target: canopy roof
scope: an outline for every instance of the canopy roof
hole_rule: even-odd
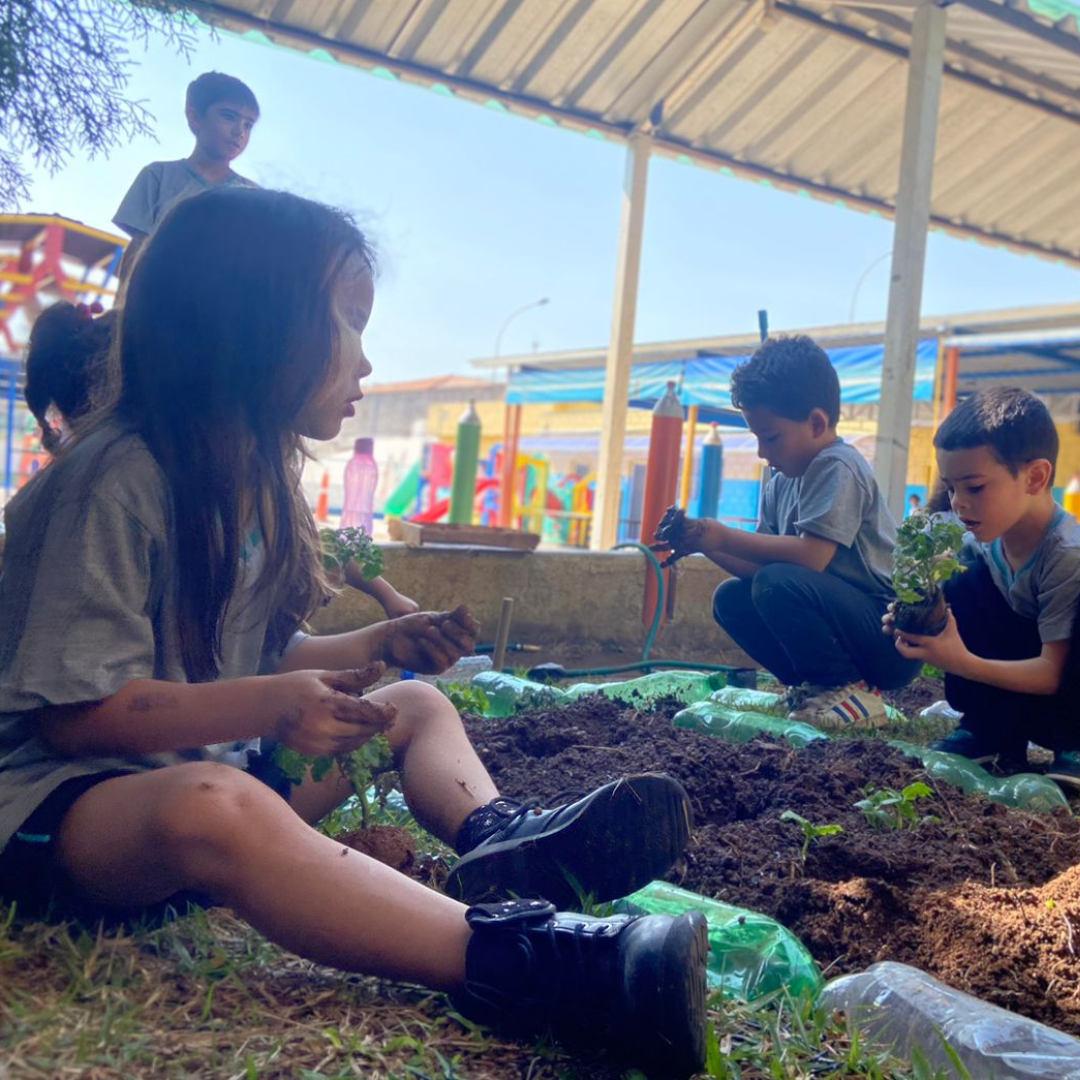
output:
[[[698,405],[702,419],[745,427],[740,414],[732,411],[730,392],[731,373],[738,364],[749,358],[745,355],[703,356],[690,354],[682,360],[636,365],[631,370],[630,394],[631,405],[648,408],[661,397],[668,381],[674,381],[683,406]],[[510,373],[506,399],[508,404],[571,402],[599,403],[603,400],[605,373],[603,368],[546,370],[542,368],[520,368]],[[829,356],[840,377],[842,404],[875,404],[880,398],[883,348],[880,344],[829,349]],[[919,341],[916,360],[915,401],[932,400],[937,356],[937,340]]]
[[[982,313],[924,317],[916,359],[914,401],[932,401],[938,345],[959,348],[958,393],[962,396],[992,385],[1018,385],[1044,396],[1080,393],[1080,303]],[[730,409],[730,371],[752,353],[757,343],[756,333],[635,345],[630,388],[634,406],[651,407],[669,379],[678,383],[683,404],[721,410]],[[510,371],[507,398],[509,403],[554,402],[599,402],[604,390],[604,349],[581,350],[474,360],[474,367],[508,366]],[[866,323],[846,326],[816,327],[789,331],[807,334],[824,346],[840,375],[843,404],[868,404],[880,401],[884,324]]]
[[[653,133],[655,151],[891,217],[896,200],[913,0],[267,0],[233,0],[208,7],[207,20],[240,32],[257,31],[271,40],[533,117],[619,139],[638,129]],[[1076,212],[1076,177],[1080,175],[1080,48],[1075,5],[1061,0],[960,0],[950,6],[932,200],[932,227],[1048,256],[1080,262],[1080,216]]]

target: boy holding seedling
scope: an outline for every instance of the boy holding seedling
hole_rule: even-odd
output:
[[[197,140],[190,157],[176,161],[153,162],[142,169],[126,194],[113,219],[114,223],[131,237],[120,267],[120,279],[126,279],[139,249],[168,209],[183,199],[220,184],[257,185],[232,170],[231,164],[246,148],[253,128],[259,117],[259,105],[252,90],[238,78],[219,72],[207,72],[194,79],[187,88],[185,109],[188,125]]]
[[[713,600],[714,617],[740,647],[787,685],[791,718],[829,728],[882,726],[886,714],[878,689],[902,687],[916,675],[920,664],[881,644],[880,622],[894,596],[891,584],[891,556],[896,533],[894,520],[862,455],[836,435],[840,409],[840,381],[825,352],[807,336],[768,338],[750,360],[733,371],[730,394],[758,441],[758,453],[775,470],[765,489],[756,533],[750,533],[710,520],[689,520],[669,511],[657,534],[658,549],[670,549],[673,559],[698,551],[735,576],[719,585]]]
[[[1003,772],[1025,771],[1029,739],[1056,752],[1047,775],[1063,784],[1080,789],[1080,731],[1077,724],[1075,661],[1070,655],[1080,584],[1080,525],[1054,501],[1052,492],[1059,438],[1048,410],[1036,397],[1018,388],[996,388],[967,397],[946,419],[934,437],[939,471],[954,513],[966,529],[964,557],[970,568],[944,585],[950,609],[944,631],[934,636],[894,631],[891,610],[884,621],[900,656],[942,668],[949,705],[964,714],[959,728],[931,748],[963,755],[979,763],[995,762]]]

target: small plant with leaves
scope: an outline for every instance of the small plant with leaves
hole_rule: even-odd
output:
[[[399,780],[389,742],[384,735],[376,735],[356,750],[346,755],[318,757],[312,758],[279,744],[274,751],[274,764],[291,783],[298,785],[309,779],[316,782],[326,778],[336,764],[352,784],[361,813],[361,825],[366,828],[370,822],[375,805],[384,804],[388,793],[398,786]],[[369,797],[369,791],[373,791],[374,797]]]
[[[923,511],[911,514],[900,526],[893,555],[893,585],[897,598],[894,614],[894,625],[898,631],[916,634],[936,635],[943,630],[948,620],[942,585],[964,569],[958,557],[964,530],[960,524],[946,516]]]
[[[839,834],[844,831],[842,826],[838,824],[827,824],[817,825],[792,810],[785,810],[780,816],[780,820],[788,820],[796,822],[800,826],[803,836],[803,842],[800,852],[800,865],[805,866],[810,847],[814,842],[822,838]]]
[[[446,685],[439,684],[439,688],[450,701],[459,713],[469,713],[479,715],[484,715],[490,705],[490,700],[483,688],[467,683],[453,683]]]
[[[878,789],[871,788],[864,789],[864,798],[855,803],[855,807],[861,811],[872,826],[893,829],[916,829],[921,825],[940,821],[935,815],[921,815],[918,804],[919,800],[932,797],[934,791],[926,784],[918,780],[899,791],[890,788]]]
[[[330,572],[342,572],[350,562],[358,563],[364,580],[371,580],[381,575],[384,568],[382,552],[363,528],[355,527],[336,529],[325,528],[320,531],[324,567]]]

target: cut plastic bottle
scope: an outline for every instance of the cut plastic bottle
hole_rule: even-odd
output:
[[[633,913],[666,914],[677,915],[687,911],[701,911],[707,918],[710,947],[707,975],[709,986],[747,1002],[782,989],[795,998],[803,995],[816,996],[822,986],[822,978],[817,965],[800,940],[785,927],[768,916],[714,900],[661,881],[656,881],[615,904],[617,910]]]
[[[818,1003],[826,1009],[844,1010],[853,1026],[874,1040],[892,1046],[896,1055],[910,1059],[917,1048],[940,1077],[959,1080],[965,1075],[955,1064],[950,1049],[973,1080],[1076,1080],[1080,1075],[1080,1040],[1048,1026],[1023,1017],[952,988],[927,973],[904,964],[888,961],[872,965],[866,971],[832,980],[821,993]]]

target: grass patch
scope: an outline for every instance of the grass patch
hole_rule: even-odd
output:
[[[0,1024],[0,1074],[7,1080],[45,1080],[69,1075],[104,1080],[153,1077],[228,1080],[339,1080],[362,1077],[372,1080],[619,1080],[644,1080],[640,1072],[621,1073],[599,1062],[569,1056],[543,1039],[529,1045],[502,1040],[459,1019],[443,995],[321,968],[280,950],[225,910],[197,911],[165,925],[91,930],[72,923],[54,925],[18,920],[9,908],[0,913]],[[722,1080],[871,1077],[883,1080],[921,1080],[920,1074],[862,1043],[833,1018],[779,998],[745,1006],[716,998],[712,1003],[709,1068],[703,1075]]]

